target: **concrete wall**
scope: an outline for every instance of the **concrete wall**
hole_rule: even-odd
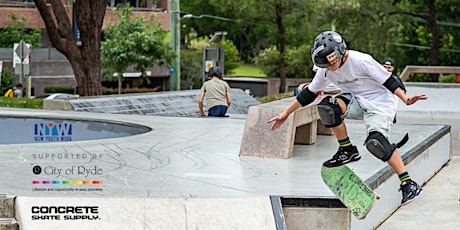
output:
[[[66,75],[62,76],[32,76],[32,91],[31,91],[33,96],[38,97],[46,95],[44,91],[45,87],[50,86],[68,86],[72,87],[77,88],[77,83],[75,77],[72,75]]]
[[[277,230],[269,197],[227,198],[93,198],[71,197],[16,197],[16,217],[20,223],[21,229],[45,230],[54,229],[78,230],[83,229],[121,230],[130,229],[168,229],[173,230],[190,229],[253,230]],[[50,213],[32,213],[32,207],[45,207],[44,211],[49,206],[62,207],[93,207],[90,209],[86,209],[80,214],[65,211],[56,214]],[[45,218],[51,216],[55,219],[46,221],[33,219],[39,217]]]
[[[280,82],[280,78],[265,78],[243,77],[225,77],[224,80],[227,81],[232,88],[239,88],[244,90],[248,90],[256,97],[261,97],[269,95],[274,95],[279,93]],[[285,88],[286,92],[293,91],[295,87],[302,83],[311,82],[311,79],[301,78],[287,78],[286,81],[286,86]]]
[[[282,80],[279,78],[267,78],[268,80],[267,91],[267,95],[274,95],[279,93],[280,81]],[[286,92],[289,91],[293,91],[295,87],[302,83],[311,82],[311,79],[301,78],[290,78],[286,79],[286,86],[285,88]]]

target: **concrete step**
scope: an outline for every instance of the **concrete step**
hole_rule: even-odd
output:
[[[0,218],[0,230],[19,230],[19,226],[16,219],[14,218]]]
[[[211,198],[94,198],[72,197],[20,197],[16,198],[18,216],[22,229],[45,230],[55,229],[76,230],[86,229],[113,230],[140,229],[178,229],[223,229],[234,230],[239,229],[244,230],[248,229],[261,230],[277,230],[269,196],[259,196],[257,197],[233,197]]]
[[[19,226],[16,219],[15,218],[15,197],[10,196],[0,195],[0,230],[18,230]]]

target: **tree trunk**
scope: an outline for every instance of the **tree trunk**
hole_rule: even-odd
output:
[[[76,0],[73,5],[80,36],[81,40],[81,45],[77,45],[74,36],[72,24],[70,20],[72,15],[71,8],[64,6],[62,0],[34,0],[35,3],[46,26],[49,37],[54,47],[66,56],[73,68],[78,87],[78,93],[83,96],[101,95],[101,76],[100,53],[100,46],[102,34],[102,27],[107,5],[107,0]],[[48,1],[51,5],[46,5]]]
[[[439,64],[438,59],[439,55],[440,39],[438,28],[436,22],[436,15],[435,0],[429,0],[428,2],[429,14],[428,22],[430,31],[431,31],[432,37],[432,42],[430,50],[430,65],[433,66],[438,66]],[[438,82],[439,80],[439,74],[430,74],[430,81],[434,82]]]
[[[286,44],[285,37],[285,29],[283,23],[283,10],[282,5],[277,5],[276,8],[276,20],[278,28],[278,48],[280,55],[280,61],[279,65],[280,71],[280,84],[279,93],[283,93],[286,92],[286,84],[285,63],[285,42]]]

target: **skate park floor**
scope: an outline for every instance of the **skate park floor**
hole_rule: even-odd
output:
[[[53,111],[10,109],[5,109],[0,112],[0,116],[15,116],[21,113],[29,116],[65,119],[83,119],[138,124],[152,128],[149,132],[126,137],[68,142],[0,145],[0,169],[15,176],[3,178],[0,183],[1,193],[10,196],[41,197],[67,197],[114,198],[120,197],[139,198],[189,198],[254,197],[271,195],[295,197],[311,196],[316,197],[328,197],[333,196],[321,180],[319,173],[322,163],[333,155],[337,148],[336,139],[330,136],[318,136],[318,141],[313,145],[295,145],[292,159],[270,159],[238,156],[245,119],[239,116],[219,119],[208,118],[166,117],[118,114],[106,114],[68,111]],[[460,196],[457,191],[460,183],[457,170],[460,163],[457,157],[453,157],[451,161],[424,186],[424,191],[420,197],[408,205],[400,208],[377,229],[397,229],[401,226],[417,227],[417,229],[453,229],[459,225]],[[359,176],[366,180],[384,168],[385,164],[369,154],[363,145],[363,124],[359,122],[351,122],[348,127],[352,142],[358,146],[363,158],[358,162],[351,164]],[[395,142],[408,132],[411,140],[400,150],[403,154],[445,127],[441,124],[404,124],[403,121],[409,113],[401,112],[401,122],[394,127],[392,137]],[[33,181],[100,181],[102,184],[82,185],[88,189],[80,191],[71,190],[76,186],[57,184],[33,184]],[[47,171],[37,175],[31,170],[38,165],[44,169],[48,166]],[[452,136],[458,134],[458,130],[451,130]],[[417,181],[417,174],[410,174]],[[397,181],[397,177],[393,175],[391,180]],[[459,151],[454,148],[452,152]]]

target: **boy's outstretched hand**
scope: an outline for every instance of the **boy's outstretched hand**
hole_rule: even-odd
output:
[[[406,105],[411,105],[418,101],[419,100],[426,100],[428,97],[424,94],[421,94],[417,95],[409,97],[408,98],[406,102]]]
[[[280,113],[278,116],[271,118],[273,119],[268,120],[268,123],[274,122],[276,122],[272,125],[271,130],[274,130],[278,128],[284,123],[288,116],[288,114],[284,112]]]

